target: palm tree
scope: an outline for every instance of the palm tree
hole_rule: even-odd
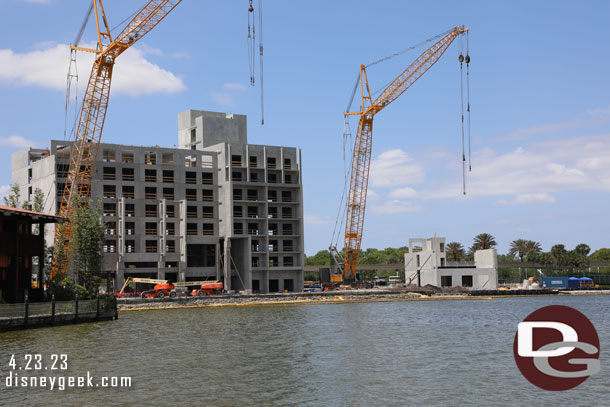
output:
[[[463,257],[465,253],[465,251],[462,244],[458,242],[451,242],[447,244],[446,249],[448,259],[451,260],[456,261],[460,261]]]
[[[494,248],[497,244],[493,235],[486,233],[482,233],[476,236],[475,236],[473,245],[470,249],[471,253],[473,253],[477,250],[482,250]]]
[[[528,252],[528,241],[524,239],[517,239],[513,241],[512,241],[510,245],[509,254],[518,256],[522,263],[524,257]]]
[[[542,252],[542,248],[540,243],[532,240],[527,240],[526,243],[526,255],[531,252],[538,254]]]

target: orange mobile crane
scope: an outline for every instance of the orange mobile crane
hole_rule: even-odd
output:
[[[360,65],[361,112],[346,112],[345,115],[360,115],[353,151],[349,194],[347,200],[346,219],[344,243],[343,265],[340,264],[340,256],[335,246],[331,245],[330,250],[332,257],[342,271],[344,283],[353,281],[356,276],[356,271],[361,245],[367,194],[372,144],[372,128],[374,116],[394,101],[434,65],[457,37],[468,32],[468,28],[461,26],[456,26],[439,40],[427,49],[381,92],[377,98],[373,101],[370,90],[365,65]],[[468,54],[465,61],[469,62]]]
[[[117,58],[151,30],[179,4],[182,0],[150,0],[113,39],[101,0],[94,0],[90,10],[94,8],[97,31],[97,48],[93,49],[71,46],[73,50],[91,52],[96,54],[81,109],[79,122],[72,148],[69,167],[59,211],[60,216],[68,218],[75,212],[74,194],[80,197],[81,205],[88,200],[103,127],[108,105],[113,68]],[[55,251],[51,266],[51,277],[68,271],[70,263],[69,249],[72,232],[71,223],[67,223],[55,230]]]

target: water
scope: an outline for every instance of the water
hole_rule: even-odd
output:
[[[482,405],[487,406],[524,405],[590,406],[609,405],[610,379],[610,296],[589,296],[585,297],[538,297],[469,301],[403,302],[281,306],[262,306],[122,312],[118,321],[39,329],[0,334],[0,406],[146,406],[150,405],[193,406],[243,406],[247,405],[328,406]],[[512,345],[517,324],[535,309],[552,304],[573,306],[589,317],[596,327],[601,341],[601,372],[569,392],[547,392],[534,387],[522,377],[514,362]],[[15,354],[18,359],[37,352],[47,361],[51,354],[66,353],[69,357],[66,375],[121,376],[132,376],[132,387],[119,389],[104,388],[53,390],[4,387],[10,355]]]

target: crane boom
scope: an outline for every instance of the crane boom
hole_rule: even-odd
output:
[[[73,143],[69,167],[58,215],[69,218],[74,212],[73,194],[77,194],[83,204],[88,200],[103,127],[108,105],[113,68],[116,58],[151,30],[179,4],[182,0],[151,0],[138,12],[113,41],[101,0],[93,0],[97,27],[98,43],[97,50],[73,46],[72,49],[96,53],[80,113],[79,123]],[[55,248],[61,247],[62,255],[54,254],[51,266],[51,278],[58,273],[64,273],[68,270],[70,262],[69,248],[72,235],[72,226],[67,222],[62,228],[55,228]],[[105,29],[101,28],[100,16]]]
[[[367,195],[372,145],[372,133],[373,119],[376,114],[395,100],[403,93],[437,62],[454,40],[460,35],[466,33],[469,29],[462,26],[457,26],[446,35],[427,49],[413,62],[391,83],[381,93],[374,101],[371,95],[365,65],[360,65],[361,111],[345,113],[345,115],[360,115],[353,151],[350,186],[347,203],[346,218],[346,225],[344,241],[344,261],[343,276],[344,280],[353,280],[356,275],[356,269],[361,246]]]

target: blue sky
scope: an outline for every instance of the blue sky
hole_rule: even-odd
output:
[[[470,27],[472,134],[473,169],[467,180],[468,195],[462,197],[458,42],[454,43],[440,61],[410,89],[374,119],[373,158],[363,248],[406,245],[410,237],[442,236],[470,247],[473,236],[484,231],[496,236],[501,254],[517,238],[538,240],[546,251],[557,242],[571,248],[584,241],[594,249],[608,247],[610,180],[610,53],[608,49],[610,2],[526,1],[311,1],[307,2],[263,1],[265,125],[260,125],[259,85],[250,87],[247,52],[247,1],[183,1],[164,22],[118,59],[103,137],[104,142],[170,146],[176,144],[177,113],[191,108],[247,114],[249,143],[302,147],[305,200],[305,247],[308,255],[329,245],[343,185],[342,117],[361,63],[371,62],[461,24]],[[27,146],[45,147],[50,139],[63,139],[65,91],[69,54],[65,45],[73,41],[88,5],[86,0],[0,0],[0,182],[0,196],[10,183],[11,153]],[[372,89],[381,88],[415,59],[423,48],[368,69]],[[144,1],[105,0],[105,6],[112,28],[143,5]],[[78,55],[79,91],[84,89],[90,69],[90,56]],[[92,23],[83,37],[83,44],[95,42]]]

